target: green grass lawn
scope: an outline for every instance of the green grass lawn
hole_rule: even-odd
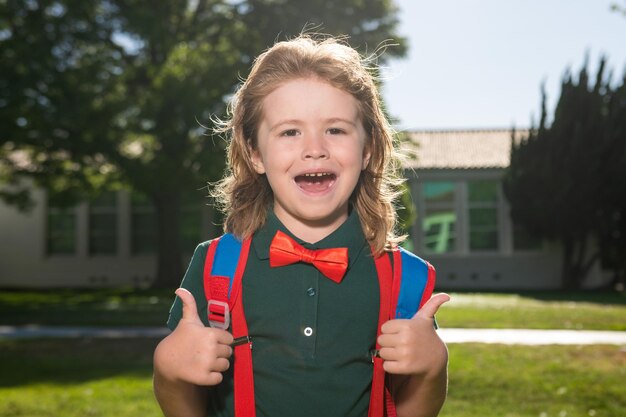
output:
[[[449,395],[441,417],[525,417],[626,416],[626,349],[618,346],[517,346],[461,344],[450,346],[450,378]],[[83,417],[87,416],[148,417],[161,415],[151,392],[151,358],[157,339],[43,339],[39,340],[0,340],[0,417]],[[615,329],[626,330],[626,296],[622,293],[590,293],[528,293],[490,294],[452,293],[453,301],[440,310],[438,321],[442,327]],[[172,291],[141,291],[119,290],[81,291],[58,290],[54,291],[0,291],[0,324],[85,325],[163,325],[173,297]]]
[[[441,417],[584,417],[626,417],[626,351],[616,346],[518,346],[462,344],[450,346],[450,381],[448,398]],[[48,340],[0,341],[0,416],[5,417],[100,417],[149,417],[161,415],[153,398],[151,387],[151,353],[157,341],[152,339],[84,340]]]
[[[437,316],[438,322],[442,328],[511,328],[556,329],[615,330],[626,331],[626,293],[610,293],[582,292],[580,293],[542,293],[498,294],[482,293],[478,294],[466,293],[452,293],[452,300],[441,308]]]
[[[508,417],[581,417],[585,416],[606,417],[626,416],[626,352],[623,347],[612,346],[522,346],[462,344],[450,345],[449,392],[441,417],[485,417],[489,416]]]
[[[19,341],[0,341],[0,417],[83,417],[136,416],[148,417],[161,415],[153,398],[151,385],[152,353],[157,341],[152,339],[65,339],[44,339]]]

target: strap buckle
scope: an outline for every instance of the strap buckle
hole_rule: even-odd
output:
[[[230,314],[229,307],[227,302],[212,299],[208,301],[207,309],[208,315],[208,320],[211,327],[226,330],[230,327]]]
[[[250,348],[252,349],[252,338],[248,335],[247,335],[235,338],[234,339],[230,346],[234,347],[246,344],[250,344]]]

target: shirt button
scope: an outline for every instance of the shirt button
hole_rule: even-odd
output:
[[[310,327],[306,327],[303,332],[305,336],[309,337],[310,336],[313,334],[313,329]]]
[[[315,296],[316,292],[316,290],[315,289],[311,287],[306,290],[307,295],[311,297]]]

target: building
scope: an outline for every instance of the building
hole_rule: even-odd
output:
[[[46,191],[38,189],[33,192],[35,203],[34,209],[26,214],[0,203],[0,287],[40,288],[45,287],[79,287],[83,288],[120,286],[149,287],[156,272],[156,211],[146,198],[126,191],[118,191],[105,194],[93,202],[85,202],[66,210],[48,206]],[[184,253],[184,262],[188,262],[197,243],[219,234],[219,229],[211,223],[212,213],[202,193],[198,192],[197,198],[183,204],[181,216],[181,243]]]
[[[438,288],[490,290],[515,289],[554,289],[560,287],[561,252],[558,245],[540,241],[526,234],[512,223],[501,186],[502,176],[509,163],[512,131],[506,129],[487,130],[421,131],[408,133],[405,152],[414,157],[407,160],[404,165],[417,215],[407,245],[416,253],[430,261],[438,270]],[[15,208],[0,205],[0,287],[98,287],[126,285],[140,287],[149,286],[155,275],[155,211],[146,199],[123,191],[104,195],[95,201],[64,210],[48,206],[45,190],[35,190],[33,194],[36,204],[31,213],[20,213]],[[211,223],[211,212],[203,196],[184,204],[182,220],[182,239],[186,262],[197,242],[216,236],[221,231]],[[602,271],[596,266],[590,273],[587,286],[594,287],[603,284]],[[517,131],[516,141],[527,132]]]
[[[558,244],[542,241],[529,235],[513,223],[509,215],[510,210],[502,190],[503,175],[510,162],[512,140],[518,141],[528,135],[526,130],[493,129],[489,130],[444,130],[409,132],[406,152],[413,157],[405,165],[412,197],[418,216],[410,232],[413,251],[429,260],[437,268],[438,288],[443,289],[517,290],[556,289],[561,287],[561,249]],[[606,281],[599,266],[595,265],[585,283],[585,287],[598,287]]]

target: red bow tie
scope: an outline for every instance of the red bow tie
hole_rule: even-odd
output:
[[[270,267],[284,266],[302,261],[313,265],[325,276],[338,283],[343,279],[348,265],[348,248],[337,248],[312,250],[304,248],[283,232],[278,231],[273,239],[271,243],[269,252],[270,256]]]

